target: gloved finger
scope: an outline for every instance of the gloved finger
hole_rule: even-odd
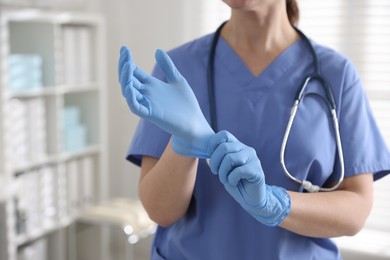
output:
[[[263,173],[261,169],[254,172],[254,170],[249,168],[252,168],[247,164],[236,168],[230,173],[228,183],[231,185],[225,185],[225,187],[236,187],[238,190],[241,197],[249,207],[263,207],[266,202],[266,195],[267,191],[265,183],[265,179]],[[237,180],[232,181],[231,179],[235,178],[235,176],[240,176]],[[250,174],[252,181],[247,178],[248,173],[252,173]]]
[[[118,64],[118,80],[120,81],[123,67],[126,62],[132,60],[132,55],[130,51],[126,46],[122,46],[120,49],[120,56]]]
[[[239,166],[235,168],[232,170],[227,178],[227,183],[231,186],[237,186],[238,184],[241,180],[245,180],[244,176],[246,171],[248,171],[247,167],[244,166],[246,166],[245,164],[240,166]]]
[[[123,45],[124,46],[121,46],[120,50],[120,54],[125,53],[123,52],[129,51],[129,50],[127,46]]]
[[[122,51],[119,58],[118,67],[118,73],[119,73],[118,75],[119,77],[124,64],[130,60],[129,57],[130,57],[128,52],[124,51]]]
[[[219,174],[220,174],[220,170],[222,162],[226,155],[230,153],[234,153],[239,152],[242,148],[238,146],[233,142],[229,142],[229,139],[224,139],[228,141],[220,143],[211,155],[210,160],[210,167],[214,175]]]
[[[211,155],[209,163],[210,169],[212,170],[213,174],[217,174],[221,160],[221,156],[219,153],[215,153],[216,148],[222,143],[235,141],[237,140],[232,134],[225,130],[223,130],[211,136],[208,146],[208,150]]]
[[[229,132],[225,130],[223,130],[213,135],[210,139],[208,146],[208,148],[211,154],[212,154],[219,144],[226,142],[233,142],[238,140]]]
[[[264,181],[259,181],[255,184],[249,182],[245,179],[242,179],[233,185],[225,185],[226,189],[230,188],[232,189],[236,189],[234,195],[237,196],[238,200],[246,206],[244,207],[263,207],[266,202],[266,187]],[[246,172],[247,168],[244,166],[238,167],[232,171],[231,175],[236,175],[240,176]]]
[[[263,178],[263,173],[260,161],[257,157],[254,149],[250,147],[246,147],[245,149],[241,151],[239,156],[242,161],[242,166],[234,170],[229,174],[228,179],[228,183],[233,186],[237,185],[240,180],[245,180],[249,182],[254,183],[261,182]]]
[[[122,55],[121,54],[118,64],[118,78],[119,82],[121,81],[121,77],[123,68],[125,63],[128,62],[128,59],[126,54]]]
[[[124,87],[129,84],[132,83],[132,79],[134,79],[133,74],[133,73],[135,69],[136,68],[134,63],[130,61],[125,63],[122,69],[120,81],[121,86],[122,90],[122,95],[124,95]]]
[[[229,181],[229,177],[232,172],[238,167],[240,167],[246,164],[249,158],[244,154],[242,152],[244,148],[244,147],[241,146],[237,147],[236,145],[235,149],[241,149],[236,152],[231,152],[226,154],[222,160],[219,170],[218,175],[220,180],[224,185],[229,184],[232,186],[237,185],[236,183],[230,183]]]
[[[180,73],[177,69],[173,62],[170,58],[168,54],[164,51],[160,49],[157,49],[155,53],[155,58],[158,65],[163,72],[169,82],[175,82],[179,81],[182,77]]]
[[[144,88],[144,84],[139,81],[136,77],[132,76],[131,78],[131,82],[134,87],[139,91],[142,91]]]
[[[128,62],[126,62],[123,67],[121,73],[120,79],[120,83],[121,87],[122,95],[125,95],[125,87],[130,84],[131,75],[129,74],[133,73],[130,71],[130,63]]]
[[[150,114],[150,102],[135,88],[130,85],[126,85],[124,92],[124,95],[129,106],[129,107],[133,113],[143,118],[149,116]]]
[[[120,80],[121,72],[121,71],[125,62],[129,60],[129,56],[127,50],[126,52],[127,48],[128,47],[122,46],[120,50],[120,54],[118,64],[118,77]]]
[[[153,79],[153,77],[141,69],[142,68],[136,67],[133,73],[134,77],[137,78],[138,81],[142,83],[147,83],[152,77]]]

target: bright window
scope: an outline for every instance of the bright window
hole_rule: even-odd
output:
[[[362,78],[365,89],[378,124],[388,144],[390,144],[390,25],[390,1],[382,0],[331,0],[323,1],[299,0],[301,13],[300,28],[309,36],[319,42],[335,49],[347,56],[353,62]],[[390,232],[390,176],[375,183],[375,199],[374,208],[366,224],[367,228]]]

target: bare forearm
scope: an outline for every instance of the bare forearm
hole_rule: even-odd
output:
[[[360,179],[360,185],[353,185],[354,188],[345,187],[339,190],[331,192],[311,193],[304,193],[290,192],[292,206],[290,215],[279,225],[283,228],[302,235],[316,237],[333,237],[356,234],[363,226],[371,210],[372,202],[372,175],[368,174],[356,177]],[[348,185],[348,181],[344,186]]]
[[[193,191],[196,175],[198,160],[194,158],[185,157],[175,154],[169,143],[161,158],[149,169],[150,164],[144,168],[144,161],[143,164],[143,172],[140,179],[139,188],[139,194],[142,202],[149,215],[154,221],[163,226],[167,226],[178,220],[186,211],[190,203]]]

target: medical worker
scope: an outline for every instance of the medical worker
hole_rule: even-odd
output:
[[[295,0],[223,0],[231,9],[231,16],[218,35],[212,69],[208,64],[215,32],[171,50],[168,54],[161,50],[155,51],[157,64],[151,76],[137,67],[127,46],[120,49],[119,76],[123,94],[132,112],[141,117],[126,159],[142,167],[139,185],[139,196],[150,217],[159,224],[152,247],[151,258],[175,260],[298,259],[341,259],[339,250],[329,238],[355,235],[363,226],[370,212],[373,201],[373,181],[390,173],[390,154],[376,124],[363,89],[362,82],[353,65],[342,55],[311,40],[315,55],[311,51],[307,40],[293,26],[298,22],[298,7]],[[291,128],[283,157],[286,169],[295,177],[331,191],[307,192],[303,186],[288,178],[281,163],[280,153],[295,96],[306,76],[316,71],[316,59],[318,59],[319,71],[329,84],[334,97],[343,157],[337,145],[337,135],[326,99],[327,93],[320,86],[321,80],[310,82]],[[214,89],[210,92],[210,73],[213,77]],[[211,128],[212,116],[217,123]]]

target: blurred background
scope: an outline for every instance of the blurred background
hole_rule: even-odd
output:
[[[0,0],[0,109],[2,114],[0,121],[0,260],[33,259],[148,259],[154,225],[146,220],[146,216],[136,199],[139,169],[124,159],[139,118],[131,113],[121,95],[117,77],[117,64],[120,46],[126,45],[131,49],[138,66],[150,72],[154,65],[154,52],[157,47],[168,50],[193,39],[214,31],[229,15],[229,11],[221,1],[199,0],[135,1],[127,0]],[[301,15],[299,26],[309,37],[342,53],[352,60],[361,75],[371,105],[383,134],[390,145],[390,2],[386,0],[336,0],[320,1],[298,0]],[[345,259],[390,259],[390,177],[376,183],[374,209],[363,231],[354,237],[337,239]]]

